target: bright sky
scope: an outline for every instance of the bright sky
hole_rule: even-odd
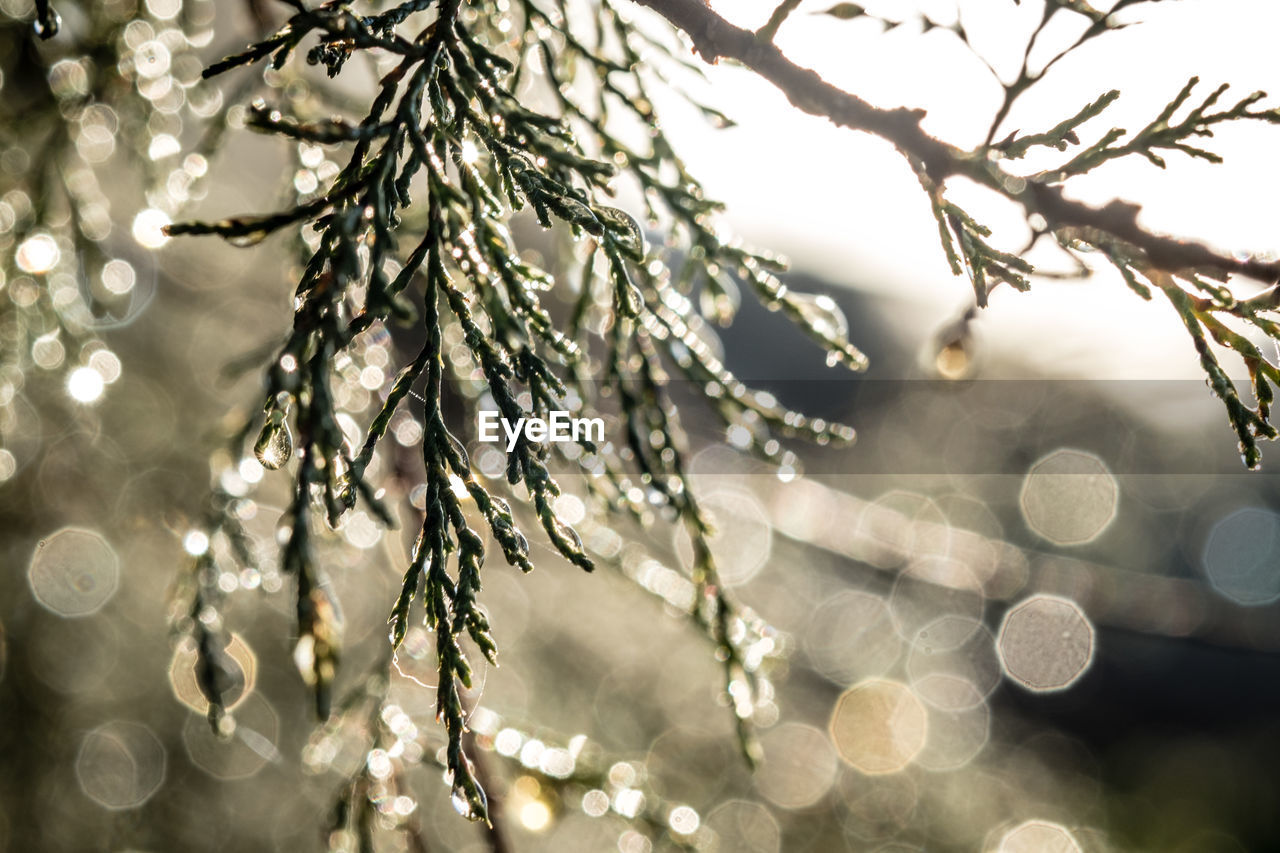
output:
[[[908,333],[920,341],[966,305],[971,293],[967,281],[949,275],[926,200],[902,159],[886,143],[798,113],[775,88],[741,68],[709,68],[712,88],[704,93],[741,124],[731,131],[712,131],[671,105],[671,125],[692,170],[729,206],[731,223],[748,241],[789,254],[795,268],[896,293],[921,303],[920,322]],[[1237,98],[1262,88],[1277,94],[1266,105],[1280,105],[1280,68],[1274,60],[1280,5],[1264,0],[1181,0],[1137,8],[1143,24],[1102,37],[1056,66],[1011,115],[1004,128],[1047,129],[1111,87],[1121,90],[1121,100],[1083,129],[1086,144],[1112,126],[1135,130],[1151,120],[1193,74],[1201,77],[1200,92],[1229,81]],[[1165,303],[1145,303],[1108,274],[1088,283],[1037,281],[1031,294],[997,290],[980,328],[982,343],[995,363],[1007,356],[1037,371],[1123,378],[1200,377],[1187,335]],[[924,107],[926,130],[960,146],[980,143],[1001,91],[981,63],[948,31],[921,34],[913,24],[884,35],[872,20],[843,21],[811,13],[828,8],[836,0],[807,0],[783,27],[777,42],[789,57],[877,105]],[[1208,145],[1228,160],[1220,167],[1172,154],[1167,171],[1140,160],[1110,165],[1070,186],[1074,196],[1098,205],[1118,196],[1145,204],[1143,221],[1153,229],[1202,239],[1232,251],[1280,251],[1280,128],[1258,124],[1219,133]],[[1025,42],[1043,7],[1034,0],[975,0],[959,3],[959,12],[972,39],[1007,80],[1015,74]],[[1010,248],[1024,233],[1019,213],[979,192],[962,195],[951,196],[993,228],[1007,222]],[[870,2],[866,9],[887,18],[905,17],[918,7],[943,24],[956,19],[956,2]],[[774,0],[713,0],[718,12],[740,25],[756,29],[768,18]],[[1079,30],[1041,37],[1044,49],[1063,45]]]

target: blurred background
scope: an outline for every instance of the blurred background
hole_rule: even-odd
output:
[[[291,601],[274,542],[289,479],[217,448],[258,401],[259,372],[226,370],[279,339],[291,318],[293,246],[280,237],[246,248],[159,235],[169,218],[267,210],[337,173],[326,152],[232,130],[206,157],[202,125],[243,124],[237,87],[263,83],[257,70],[214,86],[197,82],[201,64],[244,44],[274,7],[157,0],[62,6],[65,32],[82,36],[103,14],[125,28],[120,73],[99,91],[89,60],[28,39],[31,2],[0,0],[4,18],[0,233],[6,273],[0,329],[13,360],[0,367],[0,757],[0,851],[356,850],[353,836],[329,832],[335,796],[362,765],[392,789],[379,803],[377,850],[806,851],[1165,851],[1219,853],[1280,849],[1275,766],[1280,752],[1280,514],[1270,447],[1261,472],[1246,474],[1177,316],[1102,272],[1088,280],[1038,280],[1028,295],[1000,289],[976,320],[957,326],[973,300],[967,281],[950,277],[917,179],[888,145],[803,115],[746,70],[717,66],[689,85],[740,123],[714,131],[677,98],[658,106],[689,167],[727,207],[731,230],[792,259],[788,285],[837,306],[873,365],[864,376],[841,375],[803,335],[748,299],[720,342],[729,368],[784,403],[858,428],[853,448],[792,447],[797,457],[780,471],[744,458],[686,388],[673,389],[693,447],[696,482],[718,525],[717,555],[735,595],[774,627],[772,689],[759,706],[765,761],[753,775],[737,753],[714,650],[687,619],[689,543],[661,521],[644,530],[599,515],[571,474],[558,509],[609,568],[586,577],[535,542],[538,570],[527,577],[491,559],[482,595],[503,654],[467,701],[501,840],[456,815],[436,761],[432,639],[415,628],[391,672],[387,704],[319,729],[291,656]],[[1269,49],[1280,13],[1270,2],[1182,2],[1135,10],[1143,23],[1099,40],[1062,63],[1005,127],[1046,128],[1111,87],[1123,91],[1111,123],[1147,122],[1193,74],[1247,91],[1280,86]],[[825,4],[804,3],[778,36],[785,52],[877,105],[927,108],[926,129],[958,145],[979,144],[1001,93],[990,72],[949,33],[811,15]],[[1140,201],[1147,226],[1237,251],[1277,251],[1275,131],[1242,126],[1212,140],[1227,162],[1113,163],[1072,187],[1079,199]],[[256,565],[220,575],[242,681],[230,743],[210,734],[188,644],[168,630],[175,580],[210,544],[199,529],[211,485],[236,498],[236,514],[256,536]],[[346,625],[340,692],[355,691],[385,657],[385,626],[414,528],[415,472],[386,463],[401,529],[387,532],[359,510],[322,545]],[[70,217],[32,197],[41,104],[92,90],[102,109],[76,117],[73,144],[92,177],[70,182],[98,200],[101,258],[57,233]],[[866,8],[891,19],[961,20],[995,71],[1011,77],[1042,7],[1036,2],[884,3]],[[355,432],[402,362],[391,333],[377,333],[341,365],[337,394]],[[38,277],[92,338],[73,341],[20,310]],[[964,205],[1016,247],[1026,236],[1018,216],[976,193]],[[770,2],[713,3],[736,24],[759,27]],[[529,228],[527,247],[555,270],[566,248]],[[407,411],[390,433],[410,460],[422,429]],[[315,79],[267,74],[266,84],[301,99]],[[470,446],[480,475],[501,476],[481,445]],[[363,98],[359,74],[339,80]]]

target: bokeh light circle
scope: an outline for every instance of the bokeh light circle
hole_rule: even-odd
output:
[[[985,609],[985,600],[980,581],[964,563],[950,559],[933,557],[914,560],[896,579],[889,599],[889,607],[899,634],[908,641],[914,640],[919,632],[942,615],[952,615],[966,619],[968,624],[978,624]]]
[[[48,234],[41,232],[32,235],[22,242],[16,251],[14,260],[19,269],[32,274],[44,274],[56,267],[60,259],[60,250],[58,244],[54,238]]]
[[[997,655],[995,638],[981,622],[961,616],[947,615],[934,620],[919,631],[913,641],[906,662],[906,671],[913,690],[926,704],[950,710],[963,710],[954,704],[958,695],[946,686],[947,682],[935,680],[934,676],[944,675],[960,678],[977,692],[972,704],[980,704],[998,685],[1002,674],[1002,667]],[[941,686],[942,690],[936,697],[933,692]]]
[[[208,713],[209,703],[200,687],[197,673],[198,657],[195,643],[189,637],[178,643],[170,662],[168,676],[171,688],[176,698],[184,705],[203,716]],[[255,654],[239,634],[231,633],[225,651],[229,667],[230,688],[223,696],[226,710],[233,710],[251,694],[256,683],[257,661]]]
[[[79,367],[71,371],[67,379],[67,394],[78,403],[89,404],[98,401],[105,389],[105,380],[101,373],[91,367]]]
[[[965,678],[945,673],[933,673],[914,685],[918,695],[927,696],[928,734],[925,745],[915,760],[918,765],[934,772],[952,771],[968,765],[986,746],[990,738],[991,712],[979,689]]]
[[[171,223],[169,216],[159,209],[149,208],[137,213],[132,225],[132,233],[136,241],[145,248],[152,249],[157,249],[165,245],[171,239],[161,230]]]
[[[869,776],[850,769],[843,772],[839,783],[841,822],[847,834],[867,842],[898,837],[913,822],[920,799],[920,789],[912,774],[903,773],[891,775]],[[860,850],[866,847],[850,848]]]
[[[826,735],[814,727],[789,721],[769,730],[760,738],[765,758],[754,778],[757,789],[770,802],[787,809],[803,809],[814,805],[823,798],[834,783],[838,768],[836,753]]]
[[[1031,467],[1023,483],[1020,498],[1020,509],[1029,527],[1044,539],[1059,545],[1078,545],[1092,542],[1106,530],[1115,517],[1119,498],[1119,488],[1116,480],[1102,460],[1093,454],[1071,449],[1059,449],[1042,458]]]
[[[165,776],[166,752],[161,742],[149,728],[141,723],[117,720],[98,727],[84,737],[75,761],[75,773],[83,792],[96,803],[109,810],[121,810],[135,808],[146,802],[160,788]]]
[[[731,800],[718,806],[707,815],[703,825],[713,833],[712,840],[707,849],[711,853],[778,853],[781,849],[781,829],[777,821],[765,806],[745,800]]]
[[[1218,521],[1211,530],[1206,540],[1202,557],[1203,568],[1212,587],[1222,596],[1241,605],[1256,606],[1270,603],[1280,599],[1280,534],[1280,515],[1268,509],[1250,507],[1237,510]]]
[[[863,557],[875,565],[883,567],[896,566],[915,556],[944,553],[950,529],[945,515],[932,499],[920,494],[904,490],[893,490],[883,494],[866,507],[856,523],[856,538],[869,547]]]
[[[651,785],[655,793],[669,801],[692,801],[699,797],[714,798],[730,780],[729,774],[718,774],[711,778],[699,777],[686,771],[691,766],[715,767],[731,765],[735,757],[732,745],[723,738],[688,728],[670,728],[652,740],[645,762]]]
[[[921,701],[907,685],[888,679],[869,679],[852,687],[839,697],[829,724],[831,736],[840,758],[866,775],[883,775],[902,771],[911,763],[925,746],[928,727],[927,713]]]
[[[234,719],[234,729],[230,739],[225,740],[215,735],[207,719],[193,714],[188,716],[183,726],[182,737],[186,751],[193,764],[218,779],[227,780],[243,779],[253,776],[269,761],[280,761],[281,757],[277,745],[279,734],[279,718],[269,703],[259,693],[247,697],[236,711]]]
[[[835,595],[816,610],[809,621],[803,639],[805,650],[815,669],[830,680],[842,686],[850,684],[862,677],[885,674],[900,658],[904,644],[896,630],[887,604],[883,598],[870,592],[845,590]]]
[[[756,497],[748,492],[734,489],[721,489],[707,493],[698,503],[710,518],[715,532],[708,539],[722,582],[728,586],[743,584],[755,577],[768,561],[772,550],[772,527],[765,510]],[[680,527],[675,537],[674,546],[678,559],[687,570],[693,567],[693,549],[688,534]]]
[[[1018,825],[1003,835],[992,853],[1083,853],[1082,848],[1070,832],[1063,826],[1048,821],[1032,820]]]
[[[42,682],[63,694],[81,695],[92,693],[98,697],[120,683],[120,679],[113,676],[120,657],[120,638],[112,620],[105,618],[92,618],[69,621],[46,617],[29,626],[25,636],[24,649],[30,671]]]
[[[1002,666],[1010,679],[1030,690],[1040,692],[1063,690],[1073,685],[1086,671],[1093,659],[1095,638],[1093,626],[1078,605],[1067,599],[1046,595],[1035,595],[1014,606],[1005,616],[998,636],[997,647]]]
[[[66,617],[86,616],[99,610],[115,593],[119,580],[119,562],[116,553],[101,535],[91,530],[67,526],[38,543],[32,555],[27,574],[29,585],[36,600],[56,614]]]

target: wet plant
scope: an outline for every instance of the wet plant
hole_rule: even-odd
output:
[[[280,233],[297,256],[292,324],[262,355],[263,385],[252,418],[231,438],[229,460],[248,456],[290,481],[290,501],[281,523],[279,565],[292,593],[296,664],[312,695],[323,741],[351,718],[365,718],[374,753],[418,742],[418,733],[386,699],[388,671],[408,641],[430,637],[442,749],[419,756],[440,765],[459,813],[482,822],[493,815],[475,747],[492,746],[498,730],[490,712],[468,707],[478,667],[496,664],[500,651],[483,604],[486,559],[533,571],[536,542],[581,571],[625,568],[581,538],[559,509],[566,477],[581,479],[598,509],[623,524],[679,526],[691,540],[692,568],[681,594],[661,593],[709,639],[745,760],[759,759],[752,721],[773,692],[767,673],[782,644],[767,622],[729,595],[709,543],[713,529],[689,474],[688,443],[671,387],[685,380],[741,449],[775,463],[795,465],[784,440],[850,443],[854,430],[789,410],[738,380],[715,352],[712,325],[732,322],[744,290],[807,332],[834,368],[863,370],[867,360],[847,338],[848,324],[832,299],[791,291],[781,279],[783,260],[726,236],[716,203],[686,169],[656,115],[654,93],[724,57],[773,82],[800,110],[882,138],[901,151],[920,181],[951,271],[968,279],[978,308],[1000,284],[1026,291],[1041,273],[1026,257],[1033,245],[1049,240],[1086,275],[1102,257],[1140,297],[1168,299],[1186,327],[1251,469],[1261,462],[1259,440],[1276,437],[1269,410],[1280,371],[1255,338],[1280,339],[1277,290],[1241,300],[1228,285],[1233,274],[1273,283],[1280,264],[1150,232],[1125,201],[1095,208],[1070,200],[1063,186],[1111,161],[1139,156],[1159,168],[1172,156],[1218,160],[1206,141],[1227,122],[1280,123],[1260,92],[1239,99],[1191,80],[1141,129],[1095,131],[1120,93],[1102,92],[1048,129],[1026,132],[1005,127],[1009,113],[1065,55],[1124,26],[1153,0],[1119,0],[1105,11],[1075,0],[1048,0],[1015,79],[998,78],[1004,94],[982,145],[966,150],[926,134],[919,109],[879,109],[792,62],[773,41],[802,3],[785,0],[756,31],[737,27],[697,0],[638,0],[672,26],[632,20],[633,8],[610,0],[574,5],[562,0],[432,0],[348,4],[286,0],[252,44],[205,67],[202,75],[261,90],[230,117],[245,129],[283,139],[307,176],[280,209],[167,225],[168,237],[210,235],[248,247]],[[343,651],[341,605],[331,591],[321,540],[358,510],[389,527],[411,517],[417,534],[389,612],[386,655],[347,695],[335,695]],[[201,527],[213,546],[194,555],[180,592],[174,627],[196,639],[198,679],[216,732],[230,731],[225,698],[231,688],[216,555],[251,568],[256,556],[238,517],[237,495],[217,489]],[[564,411],[607,419],[605,441],[553,444],[522,436],[501,456],[474,461],[468,450],[480,409],[513,421]],[[370,762],[353,775],[336,800],[332,824],[372,850],[375,807],[401,784],[394,766]],[[62,256],[91,257],[97,250],[73,181],[60,192],[73,214],[45,222],[37,205],[22,215],[9,203],[8,245],[44,238],[72,223]],[[1020,205],[1034,238],[1011,248],[949,196],[959,178]],[[79,120],[102,101],[88,69],[49,67],[47,102]],[[943,30],[970,46],[963,23],[880,17],[842,2],[822,12],[847,24]],[[1031,64],[1032,51],[1052,19],[1082,18],[1082,35],[1046,62]],[[23,267],[27,277],[7,288],[59,317],[60,279]],[[372,405],[360,405],[341,388],[353,366],[393,372]],[[555,270],[524,245],[537,228],[550,232],[562,259]],[[1222,347],[1243,358],[1251,381],[1244,396],[1219,362]],[[45,40],[58,31],[54,10],[37,2],[29,34]],[[306,98],[284,98],[282,85],[258,87],[262,76],[313,83]],[[415,437],[412,465],[388,435],[409,417]],[[51,195],[35,167],[22,173],[29,201]],[[1050,169],[1023,169],[1030,153],[1062,155]],[[321,80],[340,77],[366,92],[362,100]],[[614,782],[590,768],[579,782],[602,790]],[[731,121],[709,105],[692,103],[711,123]],[[125,13],[115,37],[136,52]],[[207,109],[215,142],[224,126],[219,111]],[[187,159],[192,179],[208,164]],[[653,812],[630,815],[661,828]]]
[[[707,540],[713,530],[691,487],[678,415],[665,387],[674,373],[705,388],[725,426],[747,426],[748,448],[769,459],[784,457],[775,433],[827,442],[852,440],[850,428],[804,417],[743,386],[709,350],[693,295],[699,293],[720,321],[731,318],[741,280],[812,335],[839,362],[859,370],[866,360],[845,338],[846,322],[831,301],[790,292],[777,278],[779,261],[721,238],[714,217],[718,209],[684,168],[657,126],[647,94],[662,66],[639,62],[641,49],[657,50],[673,68],[689,64],[667,40],[643,37],[610,5],[601,7],[598,32],[585,43],[568,27],[568,9],[403,3],[365,16],[346,6],[293,4],[293,14],[266,39],[205,69],[211,78],[263,61],[282,71],[303,60],[335,77],[360,56],[376,54],[379,77],[370,111],[361,118],[312,118],[258,99],[247,110],[249,128],[337,151],[346,163],[326,186],[302,193],[294,206],[276,212],[168,226],[169,235],[214,234],[238,245],[254,245],[276,231],[301,228],[305,254],[291,333],[271,359],[255,453],[264,468],[294,467],[294,495],[286,520],[281,569],[294,580],[298,634],[295,656],[322,720],[329,717],[341,648],[340,625],[314,541],[317,513],[334,527],[358,504],[388,525],[395,521],[370,474],[398,408],[421,403],[421,465],[425,479],[418,534],[388,621],[393,652],[416,622],[433,632],[437,662],[437,717],[447,736],[445,765],[459,812],[487,820],[487,798],[467,749],[465,692],[472,687],[475,660],[496,663],[498,650],[480,601],[486,552],[478,525],[485,527],[504,561],[525,571],[533,570],[527,529],[500,492],[517,495],[544,540],[570,564],[591,572],[596,562],[573,528],[558,516],[555,465],[588,475],[604,505],[648,523],[652,504],[687,530],[694,544],[693,595],[686,609],[715,646],[746,758],[758,758],[751,722],[764,677],[769,628],[729,597]],[[512,421],[562,410],[608,412],[613,432],[601,446],[583,439],[568,449],[519,437],[506,456],[502,484],[476,474],[459,427],[446,417],[447,397],[456,392]],[[347,440],[332,386],[336,362],[388,322],[418,327],[418,352],[399,372],[357,446]],[[520,211],[572,242],[577,256],[577,295],[569,317],[554,317],[542,296],[558,282],[519,252],[511,222]],[[611,128],[622,119],[655,129],[644,149],[625,144]],[[637,214],[670,230],[671,245],[650,248]],[[628,213],[613,198],[624,181],[640,193],[645,210]],[[535,67],[542,71],[541,98],[518,93]],[[466,348],[468,359],[447,358],[446,335]],[[222,703],[210,689],[213,717]]]

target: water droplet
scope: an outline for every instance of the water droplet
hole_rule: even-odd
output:
[[[466,790],[460,785],[455,785],[452,791],[450,800],[453,807],[458,814],[471,821],[487,820],[487,804],[484,792],[477,787],[475,791],[476,800],[469,799]]]
[[[941,378],[949,380],[959,380],[964,378],[969,374],[973,361],[968,342],[966,338],[961,337],[948,342],[939,347],[935,360],[935,369]]]
[[[789,298],[790,304],[798,310],[804,323],[816,333],[827,339],[843,343],[848,332],[848,324],[844,313],[832,298],[824,294],[815,294],[793,293]]]
[[[33,24],[33,29],[37,36],[43,40],[47,40],[56,36],[60,30],[61,24],[61,18],[59,12],[43,3],[36,20]]]
[[[247,248],[255,246],[263,242],[268,235],[268,232],[264,230],[256,230],[245,234],[236,235],[227,238],[227,242],[238,248]]]
[[[293,654],[294,662],[304,681],[308,686],[312,686],[316,683],[315,666],[316,659],[315,652],[315,637],[310,634],[302,634],[295,645]]]
[[[1246,468],[1253,470],[1257,470],[1261,465],[1261,450],[1255,444],[1246,446],[1241,443],[1241,459]]]
[[[255,456],[264,468],[276,470],[283,466],[293,454],[293,437],[286,422],[282,420],[278,423],[270,420],[264,426],[254,447]]]
[[[617,208],[600,206],[595,209],[596,217],[601,220],[614,235],[616,242],[625,253],[637,261],[643,259],[645,252],[645,243],[642,231],[637,221],[627,212]]]
[[[580,536],[575,529],[558,518],[554,518],[555,525],[562,535],[571,542],[574,549],[580,552],[583,550],[583,543]]]

